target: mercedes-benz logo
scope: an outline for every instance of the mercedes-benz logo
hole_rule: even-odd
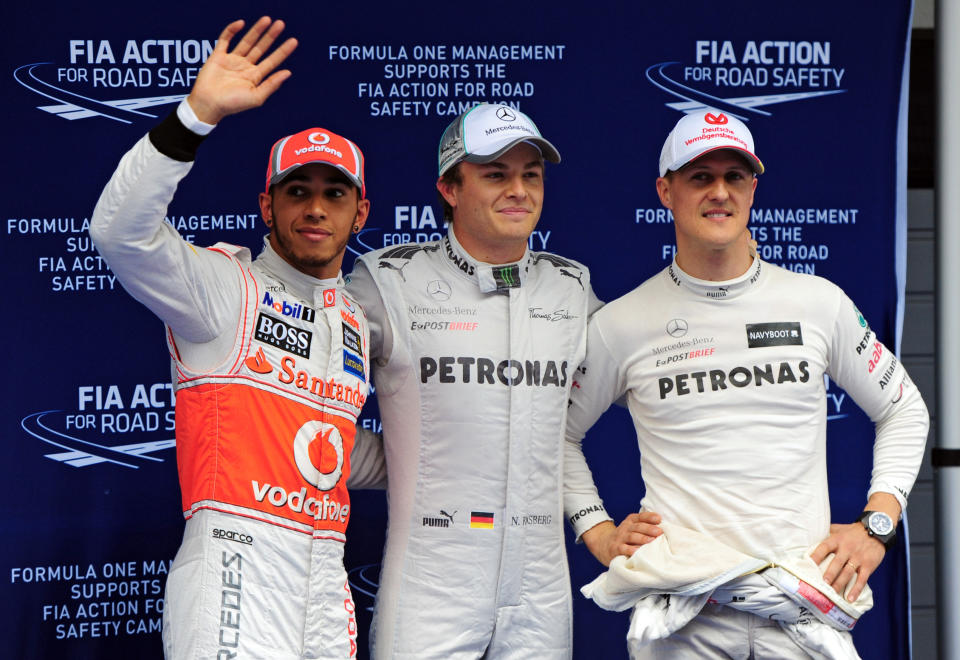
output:
[[[505,106],[502,106],[498,108],[496,116],[503,121],[516,121],[516,115],[511,111],[509,107]]]
[[[683,319],[674,318],[669,321],[666,326],[666,330],[669,335],[673,337],[682,337],[688,332],[688,323]]]
[[[433,280],[427,283],[426,291],[429,295],[436,300],[441,301],[445,301],[449,299],[452,291],[450,286],[445,280]]]

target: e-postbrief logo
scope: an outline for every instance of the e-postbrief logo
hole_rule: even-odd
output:
[[[697,40],[692,42],[692,52],[682,61],[665,61],[648,66],[645,74],[650,83],[680,100],[665,105],[681,112],[692,113],[709,107],[716,108],[745,120],[760,116],[771,116],[771,112],[761,108],[766,105],[803,100],[846,92],[842,87],[846,70],[835,61],[831,41],[781,40]]]
[[[18,83],[46,100],[36,108],[65,119],[72,120],[100,117],[127,124],[146,119],[155,121],[158,115],[143,110],[156,106],[176,103],[185,98],[200,68],[214,49],[215,41],[188,39],[71,39],[62,44],[64,48],[55,54],[53,60],[22,64],[14,69],[13,76]]]

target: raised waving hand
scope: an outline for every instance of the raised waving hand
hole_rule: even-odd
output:
[[[274,71],[297,47],[297,39],[288,38],[267,55],[272,45],[285,27],[284,22],[264,16],[253,25],[230,51],[230,43],[244,26],[244,20],[237,20],[226,26],[220,35],[213,51],[199,72],[187,100],[194,112],[201,121],[211,124],[217,124],[223,117],[262,105],[292,73],[286,69]]]

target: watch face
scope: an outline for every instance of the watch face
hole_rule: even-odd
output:
[[[877,535],[885,535],[890,533],[893,529],[892,519],[886,514],[881,512],[873,512],[868,519],[868,525],[870,530]]]

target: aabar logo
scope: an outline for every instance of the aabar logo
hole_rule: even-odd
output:
[[[341,478],[344,462],[344,454],[343,439],[336,427],[316,420],[311,420],[302,426],[294,440],[294,456],[297,467],[306,481],[324,492],[334,488]]]
[[[244,363],[248,368],[256,373],[263,374],[268,374],[273,370],[273,366],[268,362],[263,351],[262,347],[258,347],[256,354],[247,358]]]
[[[728,118],[722,113],[718,115],[713,114],[709,112],[705,114],[704,119],[706,123],[714,125],[723,125],[728,123]]]

